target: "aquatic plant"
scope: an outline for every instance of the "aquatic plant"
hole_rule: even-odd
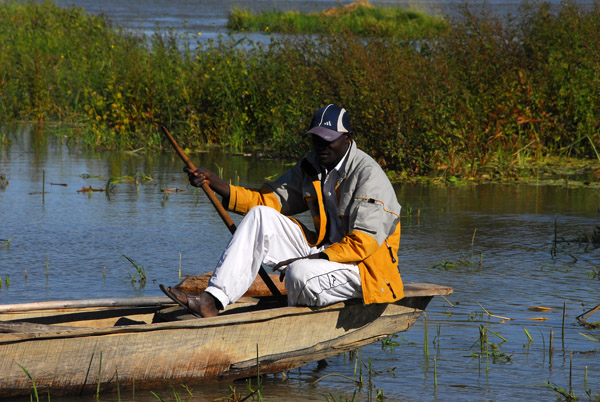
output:
[[[400,345],[400,343],[393,340],[399,336],[396,334],[392,334],[386,338],[381,341],[381,344],[382,350],[386,350],[388,347],[392,353],[394,348],[394,347]]]
[[[132,259],[126,255],[122,255],[122,257],[126,258],[133,266],[135,270],[134,274],[129,273],[127,278],[125,279],[129,279],[132,284],[136,282],[140,283],[144,285],[147,279],[147,277],[146,270],[144,266],[137,263]]]
[[[500,350],[500,344],[497,344],[490,341],[488,334],[492,334],[502,340],[502,343],[506,342],[507,340],[496,332],[490,330],[483,325],[480,325],[479,330],[479,337],[476,343],[479,343],[480,349],[480,353],[471,353],[471,356],[480,359],[485,359],[487,372],[489,369],[489,360],[491,359],[492,363],[509,363],[512,359],[512,354],[507,354]]]

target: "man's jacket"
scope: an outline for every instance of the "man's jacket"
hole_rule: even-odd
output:
[[[344,236],[341,241],[330,245],[323,250],[330,261],[359,264],[364,302],[368,304],[393,302],[404,297],[402,281],[398,269],[397,256],[400,238],[400,208],[394,190],[386,175],[378,164],[368,155],[356,147],[356,143],[353,141],[346,161],[340,170],[340,178],[335,186]],[[270,206],[288,217],[309,210],[314,221],[314,230],[309,229],[299,221],[294,220],[300,225],[309,244],[319,246],[327,243],[327,219],[321,185],[324,174],[320,169],[315,154],[311,152],[293,167],[275,181],[265,183],[259,191],[231,185],[228,209],[243,214],[256,205]]]

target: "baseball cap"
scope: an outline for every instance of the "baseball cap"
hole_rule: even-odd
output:
[[[350,132],[350,120],[347,111],[341,107],[333,104],[329,104],[319,109],[314,115],[309,129],[306,134],[314,134],[330,142],[334,141],[342,135],[342,134]]]

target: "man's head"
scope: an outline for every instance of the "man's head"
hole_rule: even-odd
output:
[[[319,109],[314,115],[309,129],[306,134],[312,136],[312,146],[313,150],[317,155],[319,161],[322,166],[328,169],[334,168],[344,156],[351,142],[351,138],[350,121],[349,116],[345,109],[333,104],[329,104]]]

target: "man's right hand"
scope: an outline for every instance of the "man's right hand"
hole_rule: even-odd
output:
[[[198,168],[193,172],[189,167],[185,166],[183,170],[188,174],[188,178],[192,186],[197,187],[201,187],[205,184],[209,185],[211,189],[224,198],[229,198],[230,192],[229,184],[226,182],[216,174],[209,170],[203,167]]]

